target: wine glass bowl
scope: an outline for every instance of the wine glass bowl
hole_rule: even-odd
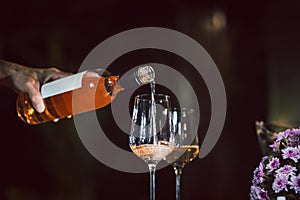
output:
[[[134,154],[145,161],[148,165],[150,173],[150,199],[153,200],[155,199],[155,170],[158,163],[170,153],[174,150],[174,136],[172,127],[172,123],[170,105],[170,98],[168,95],[160,94],[143,94],[135,97],[134,104],[129,142],[130,147]]]

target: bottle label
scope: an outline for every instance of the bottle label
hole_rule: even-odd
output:
[[[80,73],[65,77],[66,78],[59,79],[42,85],[41,90],[41,94],[43,98],[45,98],[53,96],[59,94],[77,89],[82,87],[82,81],[83,75],[88,71],[85,71]]]

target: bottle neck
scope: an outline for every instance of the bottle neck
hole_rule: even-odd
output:
[[[146,66],[142,66],[135,68],[132,69],[123,75],[121,77],[119,81],[118,81],[122,88],[123,86],[125,89],[130,88],[136,87],[138,85],[142,85],[154,82],[155,75],[154,70],[151,66],[144,65]]]
[[[127,73],[122,76],[121,77],[118,81],[118,83],[122,88],[127,89],[136,87],[138,85],[143,85],[139,82],[138,82],[134,73]]]
[[[118,82],[119,76],[111,76],[106,78],[105,79],[104,84],[107,92],[108,92],[110,96],[114,96],[121,91],[125,89],[121,87]]]

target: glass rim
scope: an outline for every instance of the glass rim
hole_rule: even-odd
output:
[[[178,106],[176,107],[172,107],[172,111],[176,112],[176,111],[180,112],[184,111],[188,113],[195,113],[195,109],[192,107],[187,107],[183,106],[183,107]]]
[[[135,100],[143,101],[147,101],[151,100],[151,94],[140,94],[135,96]],[[155,100],[160,99],[165,99],[170,100],[170,96],[166,94],[158,93],[159,94],[154,94],[154,98]],[[157,98],[158,97],[160,98]]]

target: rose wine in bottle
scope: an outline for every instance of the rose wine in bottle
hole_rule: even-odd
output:
[[[34,108],[27,93],[20,93],[17,99],[16,106],[18,115],[25,123],[33,125],[39,124],[63,118],[85,112],[98,109],[106,106],[112,102],[120,91],[124,89],[118,85],[119,76],[114,76],[102,77],[95,73],[84,72],[73,75],[44,84],[41,88],[41,93],[44,99],[45,109],[42,113],[37,112]],[[152,82],[155,76],[153,68],[150,66],[142,66],[135,71],[133,76],[127,78],[128,82],[133,82],[140,85]]]

